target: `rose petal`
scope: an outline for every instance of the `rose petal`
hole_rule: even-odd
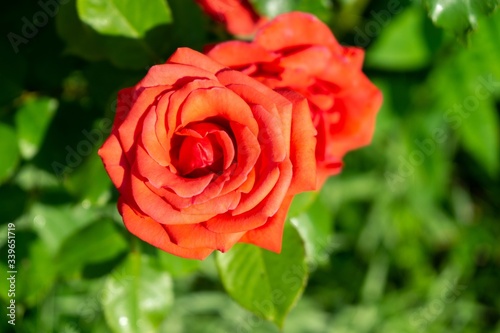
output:
[[[159,101],[157,109],[158,110],[158,120],[156,128],[157,135],[162,145],[170,155],[171,145],[171,140],[177,131],[180,124],[180,115],[182,106],[188,96],[194,91],[198,89],[207,89],[215,87],[224,87],[216,81],[204,79],[200,80],[194,80],[188,83],[184,86],[175,91],[169,96],[165,96]]]
[[[195,79],[205,79],[216,80],[213,73],[211,72],[192,65],[197,63],[190,63],[180,64],[169,63],[167,64],[163,64],[152,66],[144,78],[135,86],[136,90],[141,90],[142,88],[146,88],[158,86],[167,86],[171,87],[176,86],[182,86]]]
[[[311,115],[307,100],[302,96],[290,90],[276,90],[293,103],[293,111],[292,120],[290,160],[293,166],[293,176],[288,194],[295,194],[303,191],[316,190],[316,161],[315,157],[316,141],[316,136],[317,132],[312,122]]]
[[[140,135],[140,131],[142,130],[142,121],[147,111],[151,109],[152,105],[154,105],[156,98],[165,92],[166,88],[162,86],[144,89],[140,92],[131,109],[127,116],[117,129],[117,136],[121,144],[124,153],[130,162],[134,161],[134,156],[129,153],[132,147]]]
[[[250,3],[246,0],[196,0],[196,2],[202,6],[203,10],[209,14],[215,20],[225,24],[227,29],[231,34],[246,35],[253,33],[260,23],[262,19],[255,11]]]
[[[223,131],[218,131],[213,133],[214,139],[218,142],[219,146],[219,147],[222,151],[222,153],[224,160],[223,169],[226,170],[233,163],[235,156],[235,148],[233,142],[227,132]]]
[[[226,88],[215,87],[210,89],[198,89],[191,92],[183,103],[180,115],[180,122],[183,127],[192,122],[202,121],[211,117],[219,117],[239,123],[248,127],[254,133],[258,133],[258,126],[252,116],[252,113],[248,105],[240,97],[230,90]]]
[[[260,106],[257,108],[252,108],[252,112],[254,112],[254,116],[262,120],[260,125],[261,129],[266,127],[270,124],[262,121],[266,118],[270,119],[275,118],[281,120],[281,125],[277,124],[271,126],[281,128],[282,134],[278,136],[270,135],[270,133],[278,131],[271,129],[267,129],[259,133],[259,140],[263,141],[263,145],[267,145],[277,138],[282,137],[283,139],[282,143],[275,142],[274,145],[283,145],[284,150],[288,151],[290,146],[290,131],[292,119],[292,105],[289,100],[277,93],[264,95],[248,86],[236,84],[228,86],[249,104],[256,104]],[[264,110],[270,114],[270,116],[265,116]]]
[[[289,136],[285,138],[282,128],[281,118],[274,116],[260,105],[255,105],[251,107],[255,118],[259,124],[260,128],[258,139],[261,146],[265,148],[266,152],[266,162],[280,162],[284,160],[287,155],[289,144]]]
[[[206,145],[210,144],[213,161],[211,165],[208,166],[208,169],[218,174],[229,167],[232,163],[235,155],[234,144],[226,130],[226,129],[219,125],[208,122],[191,124],[187,127],[176,132],[177,136],[184,139],[179,152],[179,160],[182,162],[183,149],[186,150],[186,140],[200,140],[201,145]],[[185,159],[191,160],[190,151],[188,151],[183,153],[188,154]]]
[[[375,128],[376,115],[382,103],[382,94],[368,79],[364,78],[362,85],[351,91],[352,95],[341,99],[335,105],[335,110],[341,112],[340,121],[332,126],[330,130],[331,137],[332,149],[328,149],[331,154],[335,156],[342,156],[349,151],[364,146],[370,142]]]
[[[363,64],[365,52],[363,49],[355,47],[344,47],[342,51],[343,51],[343,55],[347,58],[351,66],[361,71]]]
[[[254,43],[239,41],[229,41],[227,42],[219,43],[211,49],[205,54],[228,67],[234,68],[238,68],[261,62],[272,62],[277,58],[277,54],[272,53],[266,50],[262,47]]]
[[[259,211],[257,206],[257,208],[251,211],[241,214],[237,216],[232,216],[230,212],[225,214],[220,214],[205,222],[204,224],[207,229],[219,233],[231,233],[242,232],[254,229],[263,225],[266,223],[269,217],[264,215]]]
[[[236,143],[236,165],[229,180],[225,183],[221,193],[224,194],[235,190],[245,182],[249,174],[253,169],[261,153],[261,149],[257,138],[247,127],[235,122],[230,122],[230,123]]]
[[[238,242],[245,233],[246,232],[232,233],[216,233],[209,230],[202,224],[191,224],[187,225],[170,225],[165,227],[174,243],[182,247],[189,248],[194,248],[203,247],[217,249],[224,253],[231,248],[234,244]]]
[[[310,75],[309,71],[301,68],[285,68],[281,75],[280,79],[280,83],[273,87],[281,88],[285,87],[294,89],[300,91],[305,89],[314,83],[314,77]]]
[[[310,103],[314,104],[319,109],[324,111],[332,109],[334,105],[334,98],[331,93],[315,93],[310,91],[306,91],[308,92],[303,93],[305,97],[306,96]],[[310,88],[314,87],[314,85],[311,87]]]
[[[170,164],[169,151],[166,151],[160,143],[159,139],[156,134],[157,118],[156,106],[152,106],[149,110],[144,117],[142,129],[141,134],[141,141],[145,149],[150,156],[159,164],[163,166],[166,166]]]
[[[167,61],[168,64],[172,64],[174,63],[187,65],[191,67],[191,66],[195,65],[197,70],[200,70],[200,72],[207,71],[214,74],[225,68],[225,66],[211,59],[205,55],[201,53],[185,47],[182,47],[177,49],[171,57]],[[188,74],[184,74],[184,77],[190,75]],[[212,76],[209,77],[212,78]]]
[[[250,210],[238,215],[234,215],[234,211],[229,213],[216,216],[205,223],[205,226],[210,230],[221,233],[231,233],[251,230],[262,226],[268,219],[268,217],[275,215],[283,204],[292,176],[292,167],[289,161],[280,165],[280,178],[273,188],[265,198]]]
[[[262,200],[258,208],[261,213],[267,216],[273,216],[278,210],[280,208],[285,197],[289,191],[290,185],[292,179],[293,169],[291,162],[288,160],[286,160],[279,165],[280,176],[278,181],[272,190],[266,198]]]
[[[170,191],[163,189],[156,189],[151,187],[151,185],[146,184],[150,189],[171,205],[174,209],[178,209],[182,213],[190,215],[207,215],[209,214],[214,215],[226,213],[227,211],[232,210],[238,205],[241,195],[239,192],[230,192],[222,195],[209,197],[200,194],[199,198],[205,198],[205,200],[196,200],[195,204],[193,198],[182,198],[178,196]]]
[[[220,82],[229,88],[234,91],[248,102],[252,99],[258,100],[260,102],[254,104],[261,104],[268,110],[270,104],[283,105],[291,104],[288,101],[278,94],[270,91],[268,86],[240,72],[232,70],[226,70],[218,73],[217,76]],[[237,91],[238,87],[247,87],[245,88],[241,88]],[[261,94],[257,94],[253,91],[256,91]],[[247,94],[242,93],[246,90]]]
[[[276,214],[268,219],[266,223],[260,227],[247,231],[243,237],[241,238],[239,242],[249,243],[277,253],[281,252],[283,232],[287,213],[291,203],[293,196],[287,196]]]
[[[134,103],[133,97],[135,89],[134,86],[130,88],[121,89],[118,93],[116,111],[113,128],[119,127],[128,114]]]
[[[264,47],[265,49],[273,51],[280,50],[292,47],[308,45],[331,45],[332,49],[340,51],[341,46],[337,42],[330,29],[322,22],[313,15],[300,12],[292,12],[280,15],[262,27],[257,33],[254,42]]]
[[[177,92],[177,90],[173,90],[167,92],[158,98],[157,104],[154,110],[156,114],[155,131],[155,135],[158,144],[163,148],[162,150],[158,149],[157,152],[161,152],[161,155],[156,155],[152,156],[160,165],[165,166],[171,166],[171,160],[170,156],[171,142],[170,142],[172,134],[168,132],[173,132],[174,129],[169,128],[166,120],[167,118],[167,111],[169,107],[172,95]]]
[[[219,125],[212,123],[208,122],[205,122],[201,123],[195,123],[177,132],[177,134],[182,135],[195,136],[198,138],[206,137],[208,134],[218,132],[222,130],[224,130],[224,128]],[[197,135],[194,134],[197,133]]]
[[[104,166],[114,185],[119,189],[122,187],[124,179],[126,174],[130,172],[130,166],[127,160],[123,154],[123,152],[115,133],[111,133],[98,152],[99,155],[103,161]]]
[[[130,190],[129,199],[134,200],[138,207],[146,214],[156,221],[163,224],[190,224],[203,222],[213,217],[218,214],[200,214],[192,215],[184,213],[176,209],[170,204],[164,200],[150,189],[144,182],[144,180],[138,178],[134,175],[138,172],[132,169],[132,173],[130,176]],[[125,191],[120,193],[123,195]]]
[[[181,140],[176,168],[182,176],[196,177],[202,174],[204,175],[210,172],[209,169],[215,162],[215,149],[211,141],[207,138],[199,138],[192,136],[185,136]]]
[[[239,191],[243,193],[247,193],[250,192],[253,187],[254,187],[255,183],[256,174],[255,169],[252,169],[250,173],[248,174],[247,178],[243,184],[239,187]]]
[[[330,176],[338,175],[341,171],[343,166],[342,161],[338,160],[336,161],[326,161],[318,162],[317,171],[317,188],[321,188]]]
[[[142,214],[133,209],[122,200],[118,200],[118,208],[123,218],[126,228],[133,234],[139,238],[164,251],[184,258],[199,259],[204,259],[213,252],[213,248],[205,248],[201,247],[193,248],[184,248],[177,245],[172,242],[168,233],[165,229],[163,225],[158,223],[149,217]]]
[[[241,214],[246,212],[250,210],[260,203],[271,191],[276,185],[280,176],[279,167],[276,167],[269,170],[260,170],[262,174],[258,178],[256,183],[253,189],[248,194],[243,196],[240,203],[236,209],[232,213],[233,216]]]
[[[286,68],[300,70],[305,71],[309,75],[317,75],[323,72],[328,65],[329,61],[331,57],[331,52],[327,47],[323,46],[313,46],[302,50],[288,54],[280,58],[280,65]]]
[[[196,178],[185,178],[173,173],[167,168],[160,165],[139,145],[136,148],[137,159],[135,165],[136,169],[140,175],[148,180],[151,185],[158,189],[165,188],[172,190],[177,195],[184,198],[190,198],[204,192],[214,177],[213,173],[205,176]]]

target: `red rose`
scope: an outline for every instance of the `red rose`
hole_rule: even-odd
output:
[[[231,68],[236,69],[257,79],[271,88],[289,88],[301,93],[309,100],[314,124],[318,132],[316,154],[318,165],[318,182],[320,186],[327,177],[340,171],[342,158],[347,152],[368,144],[371,140],[374,130],[376,114],[381,106],[382,98],[381,92],[374,86],[362,72],[363,50],[352,47],[344,47],[339,44],[327,26],[312,15],[298,12],[294,12],[279,16],[259,29],[253,42],[230,41],[219,44],[208,51],[206,55]]]
[[[215,20],[224,24],[226,28],[231,34],[238,35],[250,35],[254,33],[259,25],[263,24],[265,19],[260,17],[258,13],[253,8],[251,4],[246,0],[195,0],[201,6],[203,10]]]
[[[136,86],[119,91],[117,111],[111,134],[99,152],[108,173],[120,193],[118,207],[126,226],[131,233],[159,248],[176,255],[189,258],[204,258],[214,250],[226,251],[238,242],[248,242],[276,252],[280,251],[283,225],[292,196],[297,192],[315,189],[315,130],[309,115],[310,111],[306,100],[293,92],[278,93],[244,74],[224,67],[202,54],[182,47],[165,64],[152,67],[147,74]]]

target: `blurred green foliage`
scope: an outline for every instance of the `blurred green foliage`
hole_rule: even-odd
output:
[[[290,211],[283,258],[253,247],[240,244],[227,254],[210,257],[202,262],[177,258],[149,246],[127,233],[115,208],[117,196],[95,152],[111,129],[117,91],[138,81],[152,64],[163,62],[180,45],[202,50],[203,45],[232,38],[221,27],[209,20],[191,0],[155,0],[139,6],[137,1],[43,1],[11,4],[0,15],[4,38],[0,46],[0,272],[7,274],[8,224],[15,223],[16,259],[16,326],[9,325],[5,315],[0,324],[1,332],[279,332],[277,327],[243,308],[280,323],[296,299],[301,298],[284,322],[284,332],[352,333],[390,332],[500,332],[500,299],[497,294],[500,271],[500,182],[499,175],[500,13],[484,16],[498,6],[498,0],[459,1],[354,0],[274,1],[252,1],[261,12],[271,16],[294,9],[312,12],[329,24],[342,43],[366,48],[366,72],[385,95],[372,145],[347,155],[343,172],[329,180],[320,193],[306,193],[295,199]],[[1,278],[0,303],[5,313],[10,300],[5,277]],[[267,298],[268,291],[284,287],[292,291],[283,298]],[[278,277],[294,267],[289,278],[291,289]]]

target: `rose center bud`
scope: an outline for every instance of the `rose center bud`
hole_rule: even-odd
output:
[[[221,174],[223,170],[224,158],[224,150],[221,146],[220,140],[218,140],[219,128],[215,132],[213,126],[207,127],[213,131],[208,131],[206,126],[199,125],[184,129],[177,134],[174,139],[178,148],[177,160],[176,167],[180,175],[191,178],[204,176],[209,173],[214,173]]]

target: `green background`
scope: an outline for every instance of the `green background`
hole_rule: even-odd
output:
[[[73,0],[9,2],[0,15],[3,36],[0,46],[0,247],[2,332],[190,332],[280,332],[335,333],[500,332],[500,234],[499,125],[500,91],[500,11],[493,12],[499,0],[370,1],[366,0],[252,0],[258,12],[271,17],[290,10],[310,11],[330,26],[342,44],[366,48],[365,72],[384,93],[384,103],[379,115],[372,145],[347,154],[343,173],[330,179],[319,193],[305,193],[296,198],[290,211],[281,256],[252,246],[238,244],[229,253],[213,255],[203,262],[181,259],[157,250],[127,233],[115,208],[117,196],[95,152],[110,131],[118,90],[136,83],[152,64],[161,63],[180,45],[202,50],[204,45],[233,38],[200,11],[193,1],[183,0]],[[7,241],[8,223],[15,223],[16,259],[16,326],[8,325]]]

